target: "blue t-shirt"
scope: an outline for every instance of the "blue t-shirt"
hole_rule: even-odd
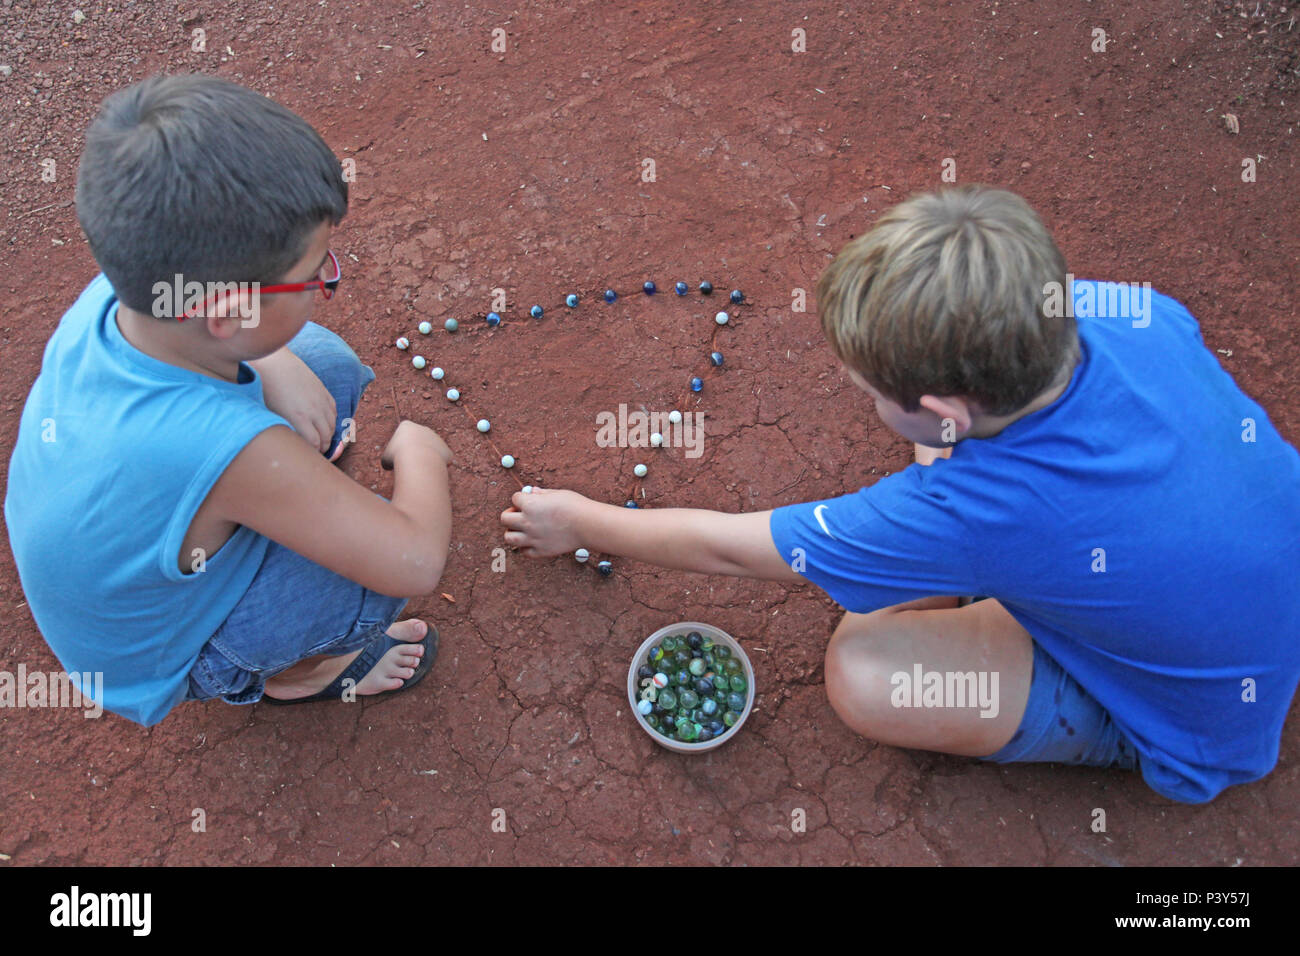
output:
[[[1082,358],[1061,398],[987,439],[966,439],[930,467],[914,465],[849,495],[775,509],[769,526],[776,546],[785,559],[806,561],[805,575],[849,611],[864,612],[930,595],[986,595],[998,599],[1041,647],[1106,708],[1139,752],[1142,774],[1152,789],[1179,802],[1205,802],[1227,786],[1261,778],[1276,765],[1283,723],[1300,676],[1300,454],[1280,437],[1262,408],[1243,393],[1204,345],[1197,322],[1179,302],[1151,291],[1150,313],[1139,319],[1114,316],[1110,285],[1075,280],[1074,291]]]
[[[124,338],[116,322],[117,300],[106,277],[97,275],[63,317],[45,348],[41,371],[28,396],[10,462],[4,516],[21,583],[37,626],[66,672],[102,672],[102,706],[146,726],[159,722],[186,694],[188,674],[201,649],[243,596],[259,567],[270,540],[241,525],[198,573],[182,574],[177,564],[183,539],[201,503],[235,456],[263,429],[289,423],[265,407],[260,377],[242,362],[237,384],[168,364],[139,351]]]

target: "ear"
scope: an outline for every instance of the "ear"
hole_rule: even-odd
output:
[[[250,328],[256,326],[260,320],[261,297],[257,291],[247,286],[242,285],[236,293],[225,293],[211,306],[206,320],[208,332],[215,338],[223,340],[231,338],[242,328]]]
[[[966,399],[954,396],[944,397],[924,395],[918,400],[921,406],[935,415],[942,421],[950,419],[954,422],[956,439],[965,436],[972,426],[973,410]]]

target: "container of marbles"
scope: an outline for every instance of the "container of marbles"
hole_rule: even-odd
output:
[[[628,697],[636,722],[660,745],[676,752],[693,753],[711,750],[733,739],[751,712],[755,694],[753,666],[739,643],[719,628],[699,622],[681,622],[658,629],[639,646],[628,672]]]

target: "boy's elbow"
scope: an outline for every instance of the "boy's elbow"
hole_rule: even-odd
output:
[[[433,594],[439,585],[445,569],[445,557],[430,556],[425,560],[421,560],[415,576],[416,593],[410,595],[414,597],[421,597]]]
[[[384,592],[393,595],[413,599],[433,594],[439,584],[445,568],[445,555],[435,555],[425,548],[402,551],[401,562],[392,575],[390,588]]]

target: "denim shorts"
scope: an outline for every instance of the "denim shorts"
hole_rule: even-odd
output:
[[[1137,766],[1137,753],[1133,744],[1118,729],[1107,711],[1034,641],[1033,646],[1033,669],[1030,693],[1020,725],[1008,744],[996,753],[979,759],[999,763],[1047,762],[1134,770]]]
[[[368,590],[271,540],[259,569],[239,603],[204,646],[189,674],[187,701],[220,698],[232,704],[254,703],[262,697],[265,680],[307,657],[320,654],[342,655],[362,648],[391,626],[408,601]],[[319,378],[335,399],[338,420],[327,458],[342,440],[345,420],[353,418],[363,390],[376,378],[372,369],[361,363],[350,347],[334,333],[311,321],[287,345]]]

